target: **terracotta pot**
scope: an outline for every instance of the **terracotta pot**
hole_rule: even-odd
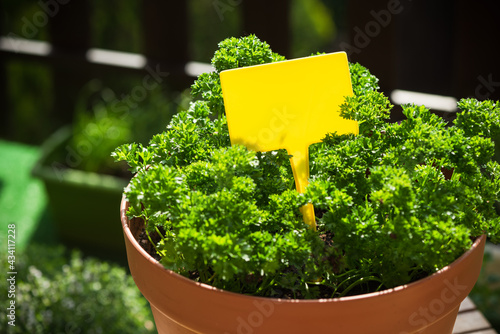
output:
[[[423,333],[444,334],[451,333],[456,319],[460,304],[470,292],[478,277],[482,263],[485,241],[485,236],[480,237],[466,253],[450,265],[431,276],[410,284],[379,292],[342,298],[313,300],[284,300],[249,296],[225,291],[203,284],[197,283],[166,269],[143,250],[134,237],[140,228],[126,218],[127,201],[123,198],[121,206],[121,216],[130,270],[137,286],[150,303],[159,333],[249,334],[258,333],[310,333],[389,334]]]

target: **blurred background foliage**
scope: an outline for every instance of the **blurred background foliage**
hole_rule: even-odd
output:
[[[89,257],[85,258],[79,251],[70,251],[61,246],[32,244],[28,249],[16,253],[16,268],[17,272],[15,292],[16,296],[16,326],[9,326],[7,316],[0,317],[0,332],[12,334],[78,333],[112,333],[121,334],[125,333],[136,334],[156,333],[153,317],[148,304],[125,269],[115,264]],[[1,252],[0,256],[2,272],[9,271],[6,252]],[[9,281],[3,278],[0,282],[0,291],[6,291],[10,288]]]
[[[39,144],[62,124],[52,117],[54,104],[52,91],[56,89],[53,84],[50,67],[46,65],[23,61],[9,60],[6,67],[7,87],[7,94],[11,126],[7,132],[0,134],[1,138],[32,144]],[[336,20],[343,24],[346,0],[292,0],[290,10],[290,53],[292,57],[306,56],[314,52],[329,52],[339,31]],[[90,9],[91,47],[135,53],[142,53],[142,41],[141,8],[139,0],[112,0],[106,1],[90,0]],[[214,6],[214,0],[190,0],[188,4],[189,34],[189,51],[191,60],[200,62],[209,63],[218,43],[226,37],[243,35],[251,32],[242,31],[242,6],[232,6],[224,15],[222,20]],[[29,0],[3,1],[1,36],[21,36],[36,40],[48,41],[49,37],[48,27],[37,13],[40,9],[40,4]],[[132,75],[110,76],[104,79],[103,85],[114,91],[115,95],[119,96],[126,93],[139,84],[142,78]]]

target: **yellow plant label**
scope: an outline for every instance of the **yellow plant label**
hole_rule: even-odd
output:
[[[222,71],[220,77],[231,143],[244,145],[249,149],[262,152],[281,149],[286,149],[289,155],[297,190],[302,193],[307,185],[309,177],[309,145],[319,142],[329,133],[337,132],[338,134],[351,133],[358,134],[358,125],[356,121],[343,119],[340,115],[340,106],[344,101],[345,97],[353,94],[346,52],[333,53]],[[306,223],[315,229],[314,207],[310,204],[300,208]]]

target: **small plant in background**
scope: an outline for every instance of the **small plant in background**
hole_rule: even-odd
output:
[[[465,108],[457,121],[450,125],[423,106],[407,105],[402,108],[407,120],[392,124],[388,122],[392,105],[379,90],[377,78],[360,64],[350,64],[354,96],[346,98],[340,110],[343,117],[358,121],[360,130],[358,136],[330,134],[321,142],[310,147],[311,181],[304,195],[294,190],[294,180],[286,151],[252,152],[241,146],[230,144],[219,77],[222,70],[283,60],[282,56],[273,53],[268,44],[251,35],[240,39],[232,38],[222,41],[212,60],[215,71],[201,75],[192,87],[193,96],[199,99],[186,110],[175,115],[165,131],[153,137],[148,145],[134,143],[120,146],[113,154],[117,161],[126,161],[136,175],[124,192],[130,204],[129,217],[141,217],[146,223],[146,232],[156,254],[164,266],[192,279],[231,291],[261,296],[292,298],[335,297],[377,291],[408,283],[429,275],[449,264],[471,247],[473,238],[486,234],[495,242],[500,238],[500,218],[493,207],[500,194],[500,166],[493,159],[495,145],[489,136],[500,122],[496,119],[484,124],[478,133],[468,133],[467,129],[489,106]],[[310,202],[316,209],[317,231],[313,231],[304,224],[299,208]]]
[[[17,280],[16,285],[16,327],[7,325],[7,317],[0,318],[0,332],[5,333],[133,333],[154,333],[154,323],[148,304],[137,289],[132,279],[123,268],[116,265],[91,258],[84,258],[76,251],[72,252],[69,259],[62,246],[31,245],[27,250],[16,255]],[[2,279],[0,286],[2,291],[7,291],[7,281]],[[9,271],[4,267],[8,260],[2,256],[2,266],[5,272]]]
[[[178,103],[185,104],[182,95],[175,97],[171,94],[172,100],[168,99],[165,93],[158,88],[149,92],[147,100],[141,101],[118,100],[114,92],[102,86],[99,81],[92,81],[87,86],[77,104],[75,120],[73,127],[73,135],[66,149],[73,156],[78,169],[93,172],[122,176],[124,171],[110,158],[110,153],[119,145],[132,141],[144,143],[148,142],[152,135],[162,130],[173,114],[177,111]]]

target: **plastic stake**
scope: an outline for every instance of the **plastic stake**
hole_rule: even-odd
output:
[[[343,134],[348,133],[358,134],[358,122],[340,117],[340,106],[344,101],[345,97],[353,94],[346,52],[333,53],[222,71],[220,77],[231,143],[244,145],[249,149],[262,152],[282,149],[286,149],[289,154],[297,191],[303,193],[308,184],[309,174],[309,145],[319,142],[329,133]],[[305,223],[316,230],[314,209],[311,203],[301,208]]]

